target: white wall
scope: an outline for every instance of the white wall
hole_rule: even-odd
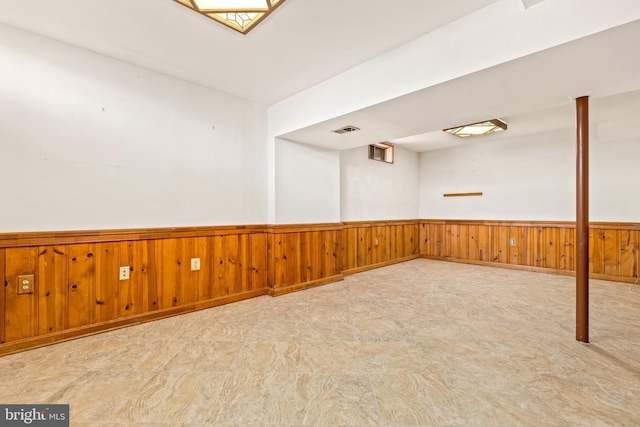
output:
[[[476,143],[449,149],[420,153],[420,217],[426,219],[457,219],[554,220],[575,221],[576,151],[575,130],[568,130],[484,143]],[[610,143],[599,142],[595,129],[591,129],[590,149],[590,221],[640,222],[640,193],[637,186],[640,181],[640,169],[637,165],[637,160],[640,156],[640,139]],[[443,197],[443,193],[463,193],[467,192],[484,192],[483,197]]]
[[[276,139],[275,144],[275,224],[315,223],[331,223],[340,222],[340,154],[336,151],[328,151],[283,140]]]
[[[0,231],[23,231],[265,223],[267,202],[266,171],[266,108],[239,99],[0,24],[0,189]]]
[[[418,208],[419,154],[396,146],[394,163],[390,164],[368,159],[368,145],[340,152],[341,186],[341,221],[405,219],[418,219]]]

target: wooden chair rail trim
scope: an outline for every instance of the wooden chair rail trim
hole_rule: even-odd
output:
[[[263,233],[266,225],[236,225],[232,226],[180,227],[160,228],[120,229],[94,230],[58,231],[32,232],[0,233],[0,248],[5,248],[31,246],[38,246],[81,243],[94,243],[124,241],[196,237],[236,234],[248,234]]]
[[[342,222],[344,228],[355,228],[377,226],[387,226],[410,225],[418,225],[421,220],[417,219],[407,219],[405,220],[382,220],[362,221],[358,221]]]
[[[531,227],[562,228],[575,228],[575,222],[571,221],[542,221],[520,220],[507,221],[503,220],[468,220],[430,219],[421,219],[419,224],[451,225],[496,226]],[[626,222],[590,222],[590,228],[595,229],[609,229],[640,230],[640,223]]]

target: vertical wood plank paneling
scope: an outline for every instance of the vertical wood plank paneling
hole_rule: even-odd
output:
[[[183,286],[182,279],[182,239],[164,239],[162,242],[162,255],[163,263],[161,273],[162,278],[161,285],[161,295],[160,308],[164,309],[178,306],[182,304],[182,290]]]
[[[370,227],[363,227],[365,239],[365,243],[364,250],[365,250],[364,265],[370,265],[374,264],[374,255],[373,251],[374,239],[374,230]]]
[[[392,227],[394,230],[396,251],[394,251],[394,259],[398,259],[404,257],[404,253],[406,249],[405,238],[403,227],[400,225],[393,225]]]
[[[419,234],[420,242],[419,249],[421,255],[430,255],[432,251],[431,250],[429,243],[430,240],[428,231],[429,229],[429,224],[422,222],[419,225]]]
[[[309,233],[310,235],[310,258],[312,275],[311,276],[312,280],[316,280],[325,276],[323,268],[323,242],[322,233],[318,231],[313,231]],[[355,257],[356,253],[355,248],[357,248],[357,233],[354,228],[352,234],[354,250],[353,252],[354,256],[352,260],[355,264],[356,260]]]
[[[345,231],[346,236],[345,245],[345,269],[354,269],[357,265],[357,260],[358,238],[358,233],[356,228],[346,228]]]
[[[492,261],[492,247],[493,231],[493,227],[485,225],[481,225],[479,229],[479,238],[480,242],[479,255],[479,260],[484,261]]]
[[[119,313],[119,247],[120,243],[117,242],[97,243],[96,257],[96,279],[94,295],[94,310],[93,317],[96,322],[104,322],[118,318]]]
[[[333,260],[333,269],[332,276],[340,275],[343,271],[342,260],[342,256],[343,244],[342,240],[343,234],[338,230],[331,230],[331,238],[333,242],[333,254],[332,252]]]
[[[459,239],[458,237],[459,245],[459,257],[462,259],[469,259],[469,244],[470,246],[469,237],[469,226],[465,224],[459,225],[458,233]]]
[[[214,247],[214,263],[213,268],[214,290],[214,297],[219,297],[229,295],[229,289],[228,276],[227,272],[229,263],[228,248],[228,238],[224,235],[217,235],[213,237]],[[276,261],[274,271],[277,271],[278,265]]]
[[[416,234],[417,229],[415,225],[411,224],[403,225],[404,230],[404,234],[405,246],[406,250],[405,257],[408,257],[417,254],[416,247],[418,242],[417,237],[417,232]]]
[[[94,323],[94,307],[95,301],[94,296],[96,273],[95,261],[96,259],[95,255],[96,249],[95,244],[76,244],[67,246],[69,260],[68,267],[68,323],[70,328],[80,327]]]
[[[397,259],[397,237],[395,231],[394,225],[387,225],[386,229],[388,244],[388,250],[387,248],[389,259]]]
[[[544,229],[541,227],[537,227],[532,231],[534,232],[533,245],[534,265],[537,267],[544,267],[546,261],[545,258],[545,250],[546,248],[544,236]]]
[[[447,227],[447,238],[449,242],[449,256],[453,258],[460,258],[459,241],[459,225],[453,224]]]
[[[40,246],[38,252],[38,271],[37,275],[39,283],[38,288],[38,334],[41,335],[64,330],[68,328],[68,269],[67,246]]]
[[[276,238],[274,233],[269,233],[267,236],[267,289],[275,289],[276,287]]]
[[[590,266],[590,272],[598,274],[604,274],[604,236],[604,230],[594,228],[590,230],[589,236]]]
[[[250,272],[250,260],[248,242],[249,244],[249,235],[243,233],[239,235],[239,256],[241,260],[240,266],[241,282],[241,292],[247,292],[250,288],[250,283],[251,279]]]
[[[128,242],[120,242],[119,257],[118,266],[129,266],[130,272],[130,276],[129,280],[123,280],[118,282],[120,287],[119,316],[124,317],[130,316],[147,312],[148,308],[148,295],[146,290],[143,270],[144,242],[140,241],[130,241]]]
[[[163,264],[162,251],[162,240],[147,240],[142,242],[142,249],[143,253],[141,270],[143,283],[143,287],[147,290],[146,307],[146,311],[149,312],[159,309],[162,298],[162,292],[163,288],[162,279]]]
[[[392,259],[390,255],[390,249],[388,239],[389,231],[388,233],[389,226],[386,224],[377,227],[377,231],[378,245],[377,244],[378,252],[378,258],[379,262],[386,262]]]
[[[639,240],[638,236],[639,232],[636,230],[620,230],[620,270],[619,274],[623,277],[634,278],[638,278],[638,248]]]
[[[620,269],[620,253],[618,248],[620,247],[619,236],[618,230],[611,229],[607,230],[603,230],[604,268],[604,275],[618,276]]]
[[[240,244],[238,235],[227,235],[228,247],[228,261],[227,272],[228,294],[231,295],[235,294],[241,291],[242,275],[242,265],[240,255]]]
[[[213,246],[213,241],[211,237],[198,237],[196,240],[196,252],[201,261],[201,269],[196,272],[197,300],[200,301],[206,301],[213,298],[213,280],[212,276],[214,261],[212,254]]]
[[[325,278],[334,274],[335,268],[334,243],[331,231],[324,231],[322,234],[324,239],[323,244],[323,249],[324,257],[323,261]]]
[[[559,256],[558,239],[559,241],[558,232],[558,228],[552,227],[548,227],[543,229],[543,240],[544,246],[543,246],[545,254],[544,257],[545,261],[543,266],[546,268],[556,269],[559,268]]]
[[[292,232],[294,233],[285,233],[282,238],[284,243],[283,247],[284,251],[282,257],[284,272],[284,281],[281,286],[290,286],[299,283],[299,269],[297,268],[298,258],[299,237],[300,233]]]
[[[503,226],[495,227],[494,234],[492,253],[492,258],[493,262],[504,263],[508,263],[509,227]]]
[[[181,281],[180,288],[181,301],[180,305],[193,303],[199,301],[200,273],[204,265],[200,252],[199,242],[196,237],[187,238],[181,239],[180,274]],[[191,259],[200,257],[201,270],[191,271]]]
[[[249,237],[249,245],[251,249],[249,252],[251,260],[251,280],[250,282],[251,290],[264,289],[267,287],[267,235],[263,233],[258,234],[251,234]]]
[[[571,271],[575,270],[574,261],[574,253],[575,249],[574,240],[574,229],[563,227],[558,230],[559,237],[558,238],[559,251],[560,255],[559,256],[560,261],[558,268],[564,271]]]
[[[9,248],[5,250],[5,278],[6,282],[5,291],[5,341],[8,342],[31,337],[36,335],[38,319],[37,308],[38,279],[37,274],[37,247],[28,247],[26,248]],[[18,295],[18,275],[36,274],[34,293]]]
[[[510,240],[508,243],[508,263],[510,264],[517,265],[521,263],[520,255],[522,246],[521,245],[521,234],[520,227],[511,226],[509,229],[509,240],[514,239],[515,244],[512,246]]]
[[[5,278],[5,249],[1,248],[0,251],[0,285],[2,288],[0,294],[0,344],[5,343],[5,313],[6,307],[5,300],[5,296],[8,287],[8,283]]]
[[[300,281],[303,282],[307,282],[312,280],[311,249],[311,232],[300,233],[299,239],[299,251],[298,255],[299,261],[298,265]]]
[[[469,259],[477,261],[480,260],[480,244],[479,225],[470,225],[468,233],[469,233],[469,248],[468,246],[469,254]]]
[[[355,267],[360,267],[366,264],[366,231],[364,227],[357,227],[357,240],[356,259],[356,263]]]

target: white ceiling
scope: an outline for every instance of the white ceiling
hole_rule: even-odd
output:
[[[606,105],[606,109],[595,110],[591,120],[594,125],[613,120],[626,120],[628,124],[640,120],[640,49],[629,49],[629,41],[640,40],[640,21],[631,23],[456,79],[283,135],[284,139],[337,150],[342,150],[381,141],[389,141],[415,151],[425,151],[555,130],[572,128],[574,124],[574,97],[589,95],[592,103]],[[508,132],[468,139],[463,139],[444,133],[442,129],[499,117],[509,124]],[[345,125],[353,125],[363,130],[349,134],[339,135],[329,132]]]
[[[396,47],[485,7],[496,0],[336,0],[288,0],[272,15],[247,35],[240,34],[193,12],[171,0],[0,0],[0,22],[268,106],[272,105]],[[470,143],[444,133],[440,129],[500,116],[510,124],[508,132],[472,139],[476,142],[573,127],[573,96],[589,94],[599,116],[594,119],[599,128],[611,135],[617,121],[624,120],[626,124],[640,123],[640,50],[635,47],[640,37],[640,20],[528,56],[283,135],[285,139],[335,150],[342,150],[387,139],[414,151],[425,151]],[[329,132],[345,125],[355,125],[363,130],[352,134],[338,135]],[[523,7],[534,7],[543,0],[523,0]]]
[[[0,0],[0,23],[20,28],[140,66],[148,68],[268,106],[330,78],[359,64],[486,6],[495,0],[348,0],[288,0],[247,35],[243,35],[170,0]]]

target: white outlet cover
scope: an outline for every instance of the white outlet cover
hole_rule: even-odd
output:
[[[191,271],[199,271],[200,269],[200,258],[192,258],[191,261]]]
[[[130,277],[130,267],[128,266],[121,266],[119,270],[119,280],[128,280]]]

